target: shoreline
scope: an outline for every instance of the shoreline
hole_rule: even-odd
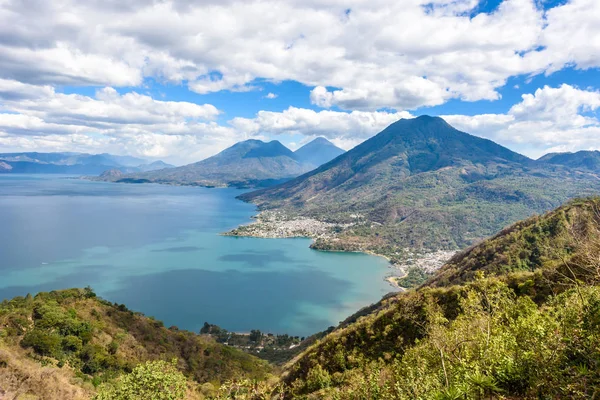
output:
[[[457,252],[456,251],[440,250],[421,251],[412,249],[401,249],[407,254],[401,262],[395,262],[387,255],[377,253],[371,250],[358,250],[328,249],[314,248],[313,245],[320,239],[325,241],[335,239],[335,235],[354,224],[338,224],[323,222],[312,218],[302,217],[292,217],[280,211],[264,210],[252,217],[253,221],[223,233],[220,235],[235,237],[249,237],[271,239],[302,238],[312,239],[311,248],[316,251],[350,253],[361,253],[384,258],[391,270],[389,274],[383,278],[391,287],[400,292],[408,289],[399,285],[398,280],[407,277],[409,268],[418,268],[429,274],[438,269]]]

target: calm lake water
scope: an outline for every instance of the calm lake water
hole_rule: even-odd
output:
[[[298,335],[308,335],[336,324],[360,308],[376,301],[393,288],[383,279],[389,271],[387,262],[382,258],[361,254],[328,253],[309,250],[309,239],[264,239],[224,237],[217,234],[248,222],[256,208],[235,199],[240,190],[102,183],[53,176],[0,175],[0,299],[55,289],[91,286],[102,297],[164,321],[166,325],[196,331],[207,321],[233,331],[248,331],[252,329]]]

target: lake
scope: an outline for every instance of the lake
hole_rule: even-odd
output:
[[[305,336],[334,325],[362,307],[377,301],[393,289],[383,278],[389,273],[388,262],[382,258],[364,254],[319,252],[309,249],[310,239],[267,239],[226,237],[218,234],[250,221],[256,207],[234,199],[241,190],[167,186],[153,184],[135,185],[94,182],[47,175],[7,175],[0,175],[0,300],[48,290],[91,286],[99,296],[161,320],[166,324],[197,332],[205,321],[232,331],[246,332],[252,329]]]

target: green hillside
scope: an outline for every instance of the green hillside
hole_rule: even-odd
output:
[[[91,290],[72,289],[16,298],[0,303],[0,394],[12,399],[40,399],[48,400],[89,399],[100,385],[113,382],[123,374],[129,373],[138,365],[148,361],[177,359],[177,367],[189,380],[190,398],[202,398],[202,387],[207,395],[217,389],[221,383],[234,378],[266,378],[272,369],[267,363],[243,352],[217,343],[209,337],[165,327],[160,322],[129,310],[125,306],[113,304],[96,297]]]
[[[441,118],[424,116],[418,118],[400,120],[365,142],[317,169],[281,185],[244,194],[240,198],[257,204],[261,210],[279,210],[292,217],[303,216],[347,226],[327,237],[318,239],[314,245],[316,249],[333,250],[371,251],[394,259],[402,259],[404,249],[461,249],[487,237],[514,222],[559,206],[570,198],[600,193],[600,181],[594,173],[537,163],[495,143],[454,129]]]
[[[581,238],[591,235],[600,216],[600,199],[594,198],[585,200],[574,200],[559,208],[540,216],[535,216],[506,228],[493,237],[478,245],[461,252],[448,261],[427,284],[433,286],[447,286],[472,281],[477,273],[483,272],[488,276],[497,276],[519,271],[534,271],[541,268],[548,269],[570,262]]]
[[[540,163],[552,165],[559,165],[585,170],[591,171],[595,173],[600,173],[600,151],[581,151],[573,153],[551,153],[542,157],[537,161]]]
[[[495,237],[456,257],[441,271],[440,278],[419,289],[387,297],[379,303],[359,313],[289,364],[283,374],[281,390],[287,398],[332,399],[482,399],[595,398],[600,390],[600,215],[600,198],[574,202],[544,216],[517,224]],[[519,258],[528,266],[522,269],[509,261],[519,245],[525,249]],[[543,256],[537,257],[534,250],[547,249]],[[455,272],[470,271],[472,275]],[[491,260],[484,258],[493,253]]]

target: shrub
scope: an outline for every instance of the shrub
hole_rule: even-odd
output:
[[[176,359],[169,363],[162,361],[154,361],[139,365],[129,374],[124,376],[114,385],[107,385],[103,386],[93,400],[144,400],[148,399],[157,400],[174,400],[183,399],[185,395],[187,386],[186,379],[183,374],[176,369]]]
[[[38,354],[44,356],[53,356],[59,354],[61,345],[61,338],[58,334],[45,332],[38,329],[34,329],[26,333],[21,342],[21,346],[25,348],[31,348]]]

